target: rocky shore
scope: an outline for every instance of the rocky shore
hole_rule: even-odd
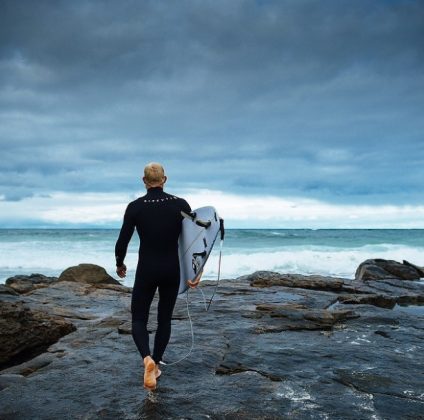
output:
[[[202,295],[199,290],[191,291],[189,297],[194,333],[194,348],[189,358],[176,365],[165,366],[156,391],[147,393],[142,386],[142,362],[131,337],[130,288],[123,286],[100,267],[88,264],[66,269],[59,278],[38,275],[13,277],[0,287],[0,419],[7,419],[279,419],[424,419],[424,293],[423,268],[405,261],[367,260],[359,266],[354,279],[261,272],[221,282],[210,310],[206,313]],[[190,350],[191,338],[185,295],[178,299],[173,319],[173,334],[164,360],[171,363],[183,357]],[[202,282],[200,288],[208,298],[212,295],[215,282]],[[149,331],[155,331],[155,317],[151,316]]]

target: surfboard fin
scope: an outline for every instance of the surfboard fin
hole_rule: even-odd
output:
[[[210,219],[209,221],[203,221],[198,219],[194,221],[196,222],[195,223],[199,226],[206,228],[210,227],[212,223],[211,223]]]
[[[188,219],[194,221],[196,217],[196,213],[195,212],[187,213],[183,211],[181,211],[181,214],[183,217]]]
[[[186,218],[194,222],[199,226],[206,228],[210,227],[212,223],[210,220],[206,221],[200,220],[201,219],[196,219],[196,212],[188,213],[181,211],[181,215],[185,218]]]

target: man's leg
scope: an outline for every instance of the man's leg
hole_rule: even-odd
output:
[[[156,289],[156,285],[145,277],[137,276],[135,282],[132,293],[131,307],[132,319],[132,335],[135,343],[143,359],[151,354],[149,343],[149,335],[147,329],[150,308]]]
[[[135,343],[143,359],[144,369],[144,386],[146,389],[153,390],[156,388],[156,365],[150,355],[149,336],[147,326],[150,308],[157,286],[154,281],[150,281],[148,276],[142,276],[137,273],[132,295],[131,307],[132,317],[132,335]]]
[[[175,278],[168,278],[167,281],[163,281],[159,283],[159,298],[157,319],[158,323],[158,327],[155,335],[153,359],[157,365],[162,359],[163,354],[169,341],[171,333],[171,320],[178,293],[179,285],[179,272],[177,276],[172,276]]]

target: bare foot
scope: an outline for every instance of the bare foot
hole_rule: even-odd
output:
[[[147,390],[152,390],[156,389],[156,380],[155,367],[156,367],[155,363],[151,357],[149,356],[148,356],[144,358],[144,368],[145,366],[144,375],[144,388],[149,389]]]

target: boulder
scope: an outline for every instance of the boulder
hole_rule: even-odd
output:
[[[107,284],[120,285],[120,283],[108,274],[104,268],[100,266],[93,264],[88,264],[80,264],[77,266],[70,267],[65,270],[61,273],[59,277],[59,281],[71,281],[75,282],[88,283],[93,285],[102,284]]]
[[[26,306],[23,302],[10,302],[2,301],[0,304],[0,368],[16,362],[20,362],[41,353],[50,345],[56,342],[59,338],[76,330],[75,325],[59,316],[53,316],[41,310],[32,310]]]
[[[30,275],[18,275],[8,278],[5,283],[8,286],[20,294],[27,293],[37,288],[42,287],[47,287],[52,283],[57,281],[59,279],[56,277],[49,277],[42,274],[35,273]]]
[[[392,278],[403,280],[419,280],[422,274],[418,268],[409,263],[400,263],[394,260],[376,259],[368,259],[360,264],[355,273],[355,279],[360,281],[375,280],[382,280]]]

